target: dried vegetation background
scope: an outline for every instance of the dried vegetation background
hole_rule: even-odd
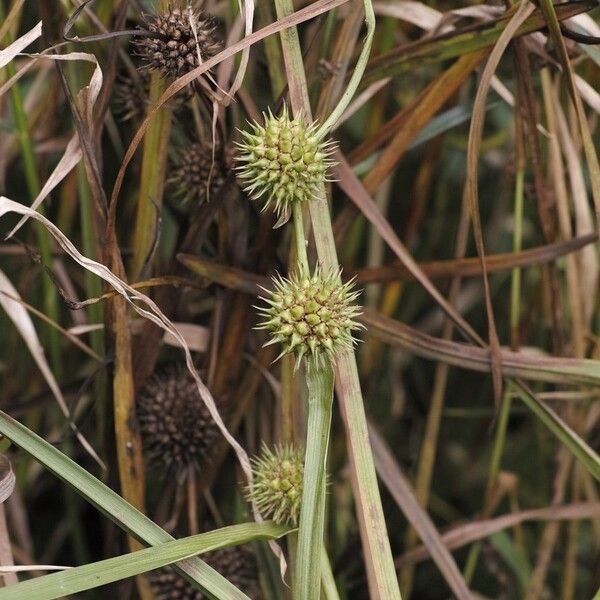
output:
[[[11,595],[9,586],[45,574],[45,565],[84,565],[168,540],[252,520],[243,482],[261,445],[304,444],[306,413],[303,381],[289,356],[273,364],[278,352],[257,329],[256,297],[275,273],[287,273],[294,229],[243,192],[235,173],[237,132],[270,108],[275,115],[308,99],[319,122],[331,113],[348,83],[365,36],[363,3],[356,0],[295,1],[293,19],[286,0],[241,3],[213,0],[191,3],[207,17],[195,22],[203,53],[200,61],[192,43],[165,48],[165,35],[191,35],[186,3],[160,1],[0,0],[0,424],[3,476],[0,494],[0,562],[28,568],[6,572],[0,598],[41,597]],[[371,439],[357,437],[345,402],[352,376],[340,366],[328,464],[326,544],[332,572],[323,598],[379,598],[374,534],[388,538],[403,598],[443,598],[592,599],[600,587],[600,312],[598,278],[600,28],[596,1],[493,3],[382,1],[373,4],[377,22],[371,55],[357,95],[331,134],[336,146],[328,189],[334,239],[345,279],[356,277],[363,309],[356,357]],[[276,555],[263,541],[200,556],[251,598],[288,598]],[[172,570],[160,570],[71,597],[204,598]],[[364,453],[374,456],[387,530],[369,531],[368,511],[355,499],[365,492],[355,461]],[[66,454],[165,530],[123,509],[118,499],[63,461]],[[289,58],[297,24],[307,85]],[[232,543],[280,536],[284,530],[243,530]],[[279,545],[293,565],[293,533]],[[323,258],[311,240],[307,250],[311,263]],[[325,235],[312,214],[317,241]],[[204,74],[183,75],[207,63]]]

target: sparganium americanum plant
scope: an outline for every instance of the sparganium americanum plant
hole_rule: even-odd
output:
[[[264,210],[271,207],[279,218],[275,226],[283,225],[293,213],[296,250],[296,265],[291,265],[289,278],[278,277],[273,280],[274,288],[263,300],[266,305],[258,309],[265,319],[258,327],[272,334],[267,344],[281,344],[281,354],[294,353],[296,357],[296,372],[304,362],[308,395],[308,420],[298,540],[293,582],[294,597],[319,599],[324,542],[326,466],[333,397],[333,364],[341,350],[352,347],[354,341],[353,332],[361,328],[355,320],[361,310],[354,304],[359,294],[353,288],[353,283],[342,283],[340,271],[323,272],[318,266],[311,272],[308,262],[303,221],[303,206],[309,202],[320,202],[319,191],[327,180],[327,171],[333,164],[330,158],[333,142],[322,142],[327,130],[320,129],[315,123],[306,124],[301,116],[291,118],[285,106],[280,116],[275,118],[270,109],[263,125],[251,124],[252,132],[242,132],[244,141],[238,145],[239,177],[246,192],[254,199],[265,198]],[[273,514],[275,498],[265,488],[259,496],[263,508]],[[273,490],[278,498],[287,499],[278,489]],[[274,464],[271,459],[261,466]],[[260,481],[264,486],[265,478],[261,476]]]

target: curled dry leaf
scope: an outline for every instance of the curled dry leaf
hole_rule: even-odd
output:
[[[52,173],[31,205],[32,210],[36,210],[43,201],[60,182],[72,171],[82,158],[81,147],[76,133],[68,143],[64,153]],[[36,55],[37,58],[65,61],[82,61],[89,62],[95,65],[93,74],[88,85],[79,92],[81,98],[85,99],[85,114],[91,116],[101,88],[103,80],[102,72],[95,56],[91,54],[76,52],[64,55]],[[23,216],[10,232],[7,237],[13,236],[27,220],[27,216]]]
[[[4,455],[0,455],[0,503],[2,503],[9,498],[13,491],[15,486],[15,476],[9,459]]]
[[[9,46],[0,51],[0,68],[2,68],[12,61],[15,57],[42,35],[42,24],[40,20],[32,29],[9,45]]]

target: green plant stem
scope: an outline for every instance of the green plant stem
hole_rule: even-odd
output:
[[[283,72],[281,50],[276,36],[270,36],[264,39],[265,52],[267,60],[267,66],[273,95],[276,99],[282,93],[286,86],[285,74]],[[273,21],[273,9],[271,4],[265,1],[256,3],[256,8],[257,16],[261,26],[266,26]]]
[[[131,269],[131,279],[135,281],[142,276],[143,271],[156,243],[156,239],[159,234],[157,213],[160,214],[165,184],[168,155],[168,149],[171,127],[171,109],[163,107],[156,113],[151,122],[144,140],[144,146],[138,198],[136,208],[136,214],[133,238],[133,255]],[[150,97],[150,103],[156,101],[168,86],[158,73],[153,73],[151,78]],[[161,7],[166,8],[168,3],[162,2]]]
[[[293,206],[293,216],[295,239],[297,261],[299,270],[302,274],[307,275],[310,273],[309,268],[306,244],[307,244],[304,232],[303,213],[301,203],[295,202]]]
[[[97,237],[94,225],[94,215],[91,195],[84,164],[80,163],[77,168],[77,174],[80,223],[83,249],[86,256],[94,260],[98,260],[98,248]],[[100,369],[94,378],[93,386],[97,436],[96,447],[101,449],[105,431],[107,379],[105,369]],[[84,270],[84,287],[87,298],[96,298],[102,296],[102,285],[100,279],[88,270]],[[104,359],[105,349],[104,329],[99,329],[90,332],[89,337],[91,346],[98,356]],[[96,303],[89,306],[86,312],[90,324],[100,324],[104,322],[103,303]],[[77,89],[81,89],[83,85],[79,66],[70,61],[67,66],[70,77]]]
[[[325,487],[327,454],[333,402],[333,370],[327,361],[318,365],[312,364],[307,365],[306,376],[308,391],[308,418],[303,489],[296,561],[296,571],[294,579],[294,598],[316,600],[320,598],[322,560],[325,513]]]
[[[515,184],[514,215],[513,252],[517,253],[522,250],[522,233],[523,217],[524,195],[524,184],[525,168],[523,150],[518,153]],[[518,334],[520,317],[521,275],[521,269],[516,268],[511,271],[511,293],[510,316],[511,345],[513,350],[516,350],[518,345]],[[519,124],[522,121],[518,119]],[[521,146],[520,142],[516,142]]]
[[[491,502],[494,489],[500,469],[502,454],[505,446],[506,432],[510,414],[512,394],[508,385],[504,392],[501,404],[500,411],[488,474],[483,513],[482,518],[489,518],[491,511]],[[470,584],[476,568],[481,548],[480,540],[471,546],[464,569],[464,578],[467,585]]]
[[[340,598],[331,567],[330,561],[325,546],[322,546],[321,565],[322,587],[325,600],[340,600]]]
[[[371,596],[394,600],[401,599],[390,544],[388,538],[371,448],[368,442],[368,432],[355,355],[353,349],[343,349],[337,357],[336,368],[336,378],[351,464],[353,470],[351,479],[355,498]],[[291,27],[280,32],[291,102],[294,114],[301,114],[309,120],[312,115],[303,63],[303,59],[296,27]],[[310,202],[309,207],[314,237],[320,265],[325,271],[335,271],[339,267],[325,187],[321,186],[316,200]],[[290,15],[294,10],[291,0],[274,0],[278,18]],[[375,24],[373,19],[369,22],[371,27]]]
[[[353,73],[337,105],[319,128],[317,132],[317,136],[325,137],[333,128],[350,103],[361,82],[364,72],[366,68],[372,45],[375,29],[375,16],[371,0],[364,0],[363,5],[365,13],[365,20],[367,27],[367,31],[363,47],[359,56]]]

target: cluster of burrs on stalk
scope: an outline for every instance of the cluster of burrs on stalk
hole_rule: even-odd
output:
[[[281,343],[283,347],[280,355],[295,353],[297,367],[305,356],[310,360],[310,364],[318,364],[323,360],[333,361],[340,350],[352,346],[354,342],[353,332],[362,327],[355,320],[361,311],[354,303],[358,296],[352,282],[342,283],[339,271],[323,272],[318,268],[309,276],[302,268],[285,278],[279,276],[273,279],[274,288],[263,299],[267,306],[258,308],[265,320],[259,327],[270,332],[272,336],[268,344]],[[300,117],[291,118],[285,106],[280,117],[276,117],[270,112],[264,115],[264,125],[252,124],[252,133],[242,132],[245,141],[239,144],[239,176],[246,191],[253,199],[264,198],[266,207],[273,207],[279,217],[278,225],[288,219],[294,205],[316,199],[318,189],[327,179],[327,173],[333,162],[330,157],[333,142],[323,142],[318,133],[316,123],[306,126]]]

